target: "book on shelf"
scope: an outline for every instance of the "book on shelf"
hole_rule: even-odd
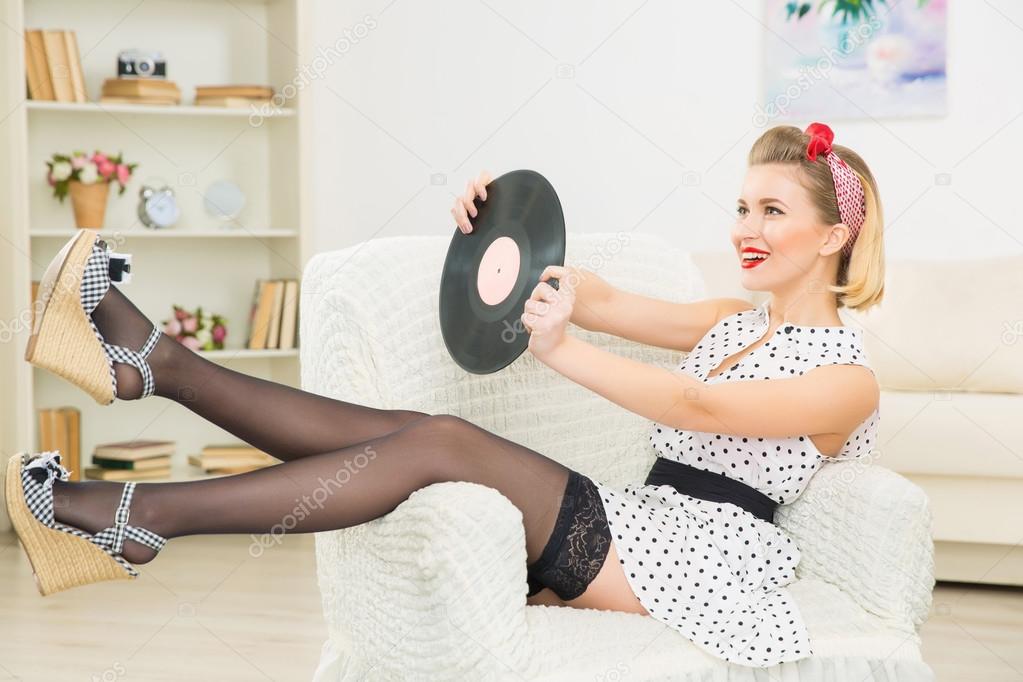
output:
[[[92,466],[85,469],[85,478],[95,480],[125,481],[167,478],[171,472],[171,458],[175,449],[175,443],[171,441],[143,440],[98,444],[94,449],[92,457]]]
[[[175,105],[179,104],[181,99],[180,90],[175,82],[159,78],[106,78],[103,84],[100,102],[105,103],[131,103],[142,104]]]
[[[37,413],[39,433],[39,450],[44,452],[49,451],[56,451],[60,453],[62,466],[69,470],[72,480],[81,480],[81,413],[77,408],[65,406],[56,408],[40,408]]]
[[[26,75],[29,97],[33,100],[43,100],[52,101],[56,99],[50,77],[42,31],[38,29],[25,30],[25,50]]]
[[[230,97],[251,100],[270,100],[273,96],[274,92],[271,86],[244,84],[236,84],[234,85],[201,85],[195,87],[195,96],[197,100],[203,98]]]
[[[297,330],[297,310],[298,280],[258,280],[250,316],[249,333],[247,347],[252,350],[275,349],[294,349]]]
[[[169,468],[171,465],[171,455],[163,455],[134,460],[123,460],[98,456],[94,454],[92,458],[92,463],[94,467],[109,469],[133,470],[137,471],[164,468]]]
[[[25,31],[25,55],[26,81],[29,97],[34,100],[41,100],[67,102],[87,102],[81,59],[75,31],[32,29]]]
[[[70,78],[75,102],[85,102],[88,100],[84,81],[84,76],[81,62],[80,53],[75,32],[66,30],[62,32],[65,44],[65,48],[70,61]]]
[[[98,456],[102,458],[126,461],[134,461],[152,457],[173,455],[175,451],[175,443],[171,441],[143,440],[135,440],[102,444],[96,446],[93,451],[93,457]]]
[[[280,343],[279,348],[284,349],[292,349],[296,348],[297,330],[298,296],[298,280],[286,280],[281,320]]]
[[[142,480],[163,479],[169,477],[171,473],[170,467],[148,469],[142,470],[116,469],[111,469],[96,467],[90,467],[85,470],[85,478],[91,480],[120,481],[135,481]]]
[[[276,464],[279,461],[267,453],[251,446],[243,445],[211,445],[203,448],[199,455],[190,455],[188,459],[190,464],[199,468],[208,473],[239,473]]]
[[[267,332],[267,338],[265,346],[270,349],[279,348],[281,317],[285,284],[283,281],[276,281],[272,283],[273,285],[273,298],[271,306],[269,325]]]
[[[205,106],[231,108],[248,108],[252,106],[257,106],[265,104],[270,104],[270,99],[263,99],[240,97],[223,97],[211,96],[209,97],[196,97],[195,102],[195,106]]]

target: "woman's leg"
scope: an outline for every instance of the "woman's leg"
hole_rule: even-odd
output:
[[[352,527],[387,514],[418,489],[443,481],[468,481],[492,487],[504,495],[523,513],[528,563],[538,559],[553,531],[570,470],[556,461],[451,415],[438,415],[421,418],[392,433],[336,451],[306,457],[248,473],[194,482],[137,484],[129,522],[169,538],[195,534],[226,533],[261,534],[282,532],[286,520],[295,524],[288,532],[304,533]],[[57,482],[54,487],[56,520],[94,533],[111,525],[123,484],[106,482]],[[128,540],[123,556],[136,564],[152,559],[153,551]]]
[[[167,335],[162,335],[149,358],[155,381],[157,394],[177,402],[248,443],[282,460],[288,460],[341,449],[385,435],[427,415],[414,411],[378,409],[331,399],[240,373],[215,364],[186,348]],[[93,320],[108,342],[133,348],[140,348],[150,333],[151,322],[112,284],[93,313]],[[115,367],[119,397],[130,399],[141,395],[141,376],[133,366],[117,363]]]

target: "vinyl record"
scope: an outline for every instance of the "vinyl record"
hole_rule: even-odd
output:
[[[529,332],[520,320],[524,307],[546,266],[564,264],[566,243],[564,218],[560,201],[551,184],[540,174],[530,170],[517,170],[498,177],[487,185],[487,201],[475,200],[478,216],[472,220],[473,231],[466,235],[457,228],[449,246],[441,278],[439,307],[442,335],[449,353],[456,363],[468,372],[479,374],[493,373],[512,363],[528,346]],[[556,289],[557,281],[548,280]]]

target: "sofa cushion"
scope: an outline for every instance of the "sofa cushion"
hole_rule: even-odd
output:
[[[862,313],[846,311],[855,323],[863,327],[866,350],[883,388],[904,390],[998,392],[1023,393],[1023,256],[963,261],[896,260],[886,264],[886,289],[882,303]]]

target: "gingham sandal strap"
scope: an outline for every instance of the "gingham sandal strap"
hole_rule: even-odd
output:
[[[123,489],[119,505],[115,513],[114,526],[107,528],[92,536],[92,541],[101,546],[105,546],[117,554],[121,554],[125,540],[132,540],[159,552],[166,543],[166,539],[159,535],[145,529],[129,525],[130,507],[136,483],[127,481]]]
[[[152,371],[146,359],[155,347],[161,335],[160,330],[154,326],[148,338],[142,348],[137,352],[122,346],[110,344],[104,341],[103,345],[112,362],[120,362],[134,366],[141,374],[143,382],[142,398],[152,395],[155,390],[155,382]]]

